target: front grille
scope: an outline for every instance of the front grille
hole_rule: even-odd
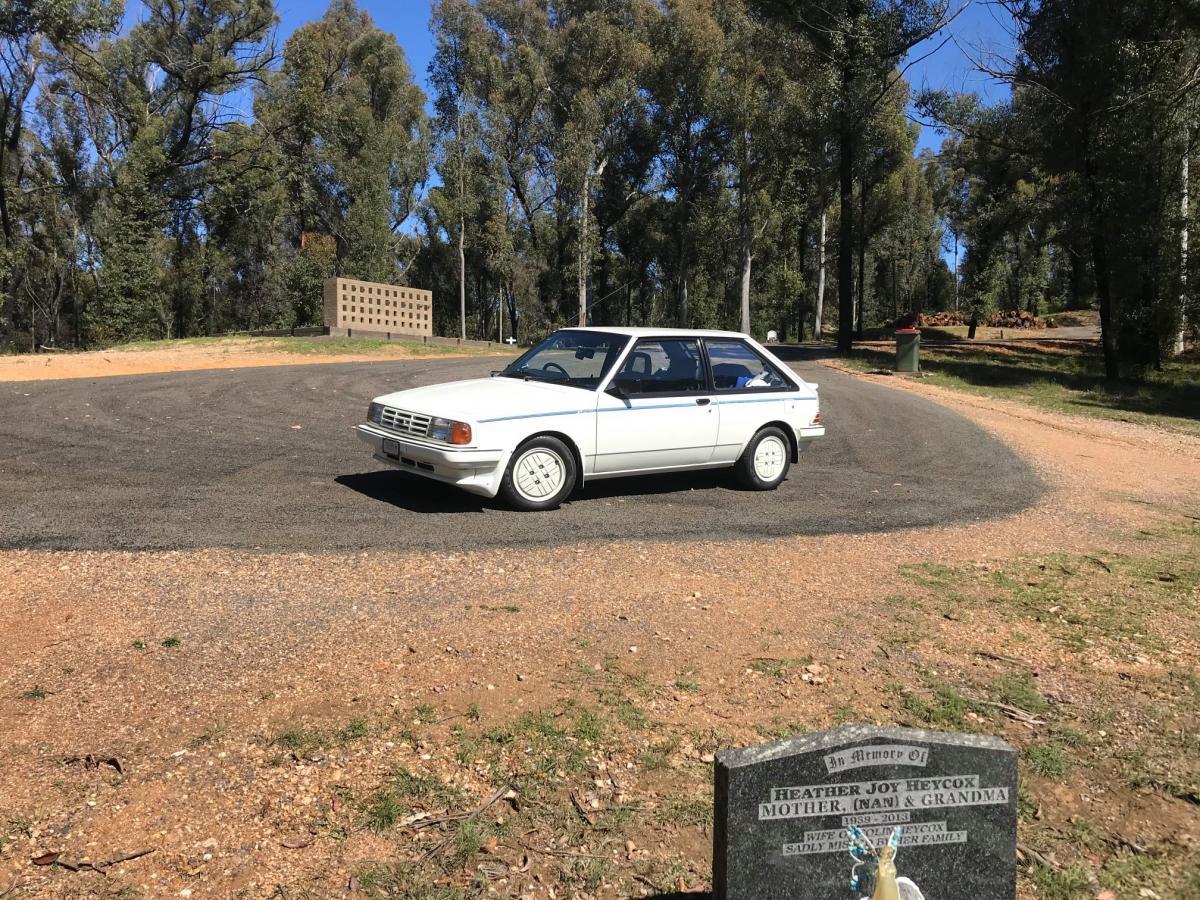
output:
[[[384,407],[382,413],[380,423],[383,427],[399,432],[425,438],[428,434],[431,417],[403,410]]]

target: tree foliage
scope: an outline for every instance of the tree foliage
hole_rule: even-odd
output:
[[[732,327],[795,338],[833,326],[845,351],[854,332],[919,311],[1100,306],[1111,373],[1157,361],[1177,342],[1200,283],[1184,239],[1196,211],[1184,202],[1184,174],[1197,137],[1198,0],[1002,0],[1018,41],[1014,59],[983,67],[1013,86],[1009,100],[987,108],[970,96],[925,92],[916,107],[947,133],[941,152],[914,155],[919,135],[904,66],[946,37],[958,9],[943,0],[849,0],[823,3],[728,0],[436,0],[430,25],[435,47],[426,96],[397,43],[351,0],[338,0],[276,47],[273,0],[142,0],[136,26],[121,34],[116,0],[9,0],[0,4],[0,208],[4,338],[23,348],[319,323],[321,282],[333,273],[431,288],[436,332],[527,339],[574,322]],[[815,321],[824,284],[839,297]]]

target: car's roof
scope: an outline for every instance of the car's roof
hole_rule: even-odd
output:
[[[603,326],[570,326],[559,330],[599,332],[635,337],[654,336],[674,336],[681,335],[705,337],[745,338],[749,336],[739,332],[705,329],[700,329],[637,327]]]

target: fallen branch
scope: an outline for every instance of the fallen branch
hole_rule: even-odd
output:
[[[425,828],[469,819],[480,815],[506,795],[511,790],[515,790],[511,784],[506,784],[499,788],[479,807],[472,811],[451,814],[415,820],[408,824],[415,830],[420,830]]]
[[[509,793],[516,790],[512,783],[507,783],[496,790],[483,804],[472,811],[464,814],[443,817],[436,821],[441,822],[465,821],[474,818],[480,815]],[[423,854],[419,860],[418,865],[422,864],[435,854],[439,852],[453,839],[454,835],[450,834]],[[429,820],[429,824],[434,824],[433,820]],[[423,828],[426,823],[422,823]]]
[[[612,856],[592,854],[549,848],[541,849],[537,848],[520,841],[521,846],[528,851],[539,854],[561,857],[601,860],[612,860]]]
[[[979,657],[1021,666],[1026,667],[1031,666],[1027,661],[986,650],[975,650],[974,654]]]
[[[1059,867],[1045,856],[1039,852],[1024,844],[1018,842],[1017,847],[1018,852],[1019,852],[1030,860],[1053,872],[1059,872]]]
[[[1045,721],[1025,710],[1008,704],[974,697],[964,693],[964,698],[971,702],[998,709],[1012,719],[1031,725],[1045,725]]]
[[[569,795],[576,811],[585,824],[592,826],[595,824],[594,819],[589,812],[579,800],[574,791],[571,791]]]

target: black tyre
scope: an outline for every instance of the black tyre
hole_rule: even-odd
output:
[[[559,439],[549,436],[539,436],[530,439],[518,447],[510,460],[501,485],[500,495],[507,504],[518,510],[534,511],[555,509],[569,496],[575,485],[577,472],[574,457],[569,448]]]
[[[764,491],[776,489],[786,478],[791,459],[790,444],[784,432],[777,427],[769,426],[756,433],[735,465],[735,471],[738,482],[747,489]]]

